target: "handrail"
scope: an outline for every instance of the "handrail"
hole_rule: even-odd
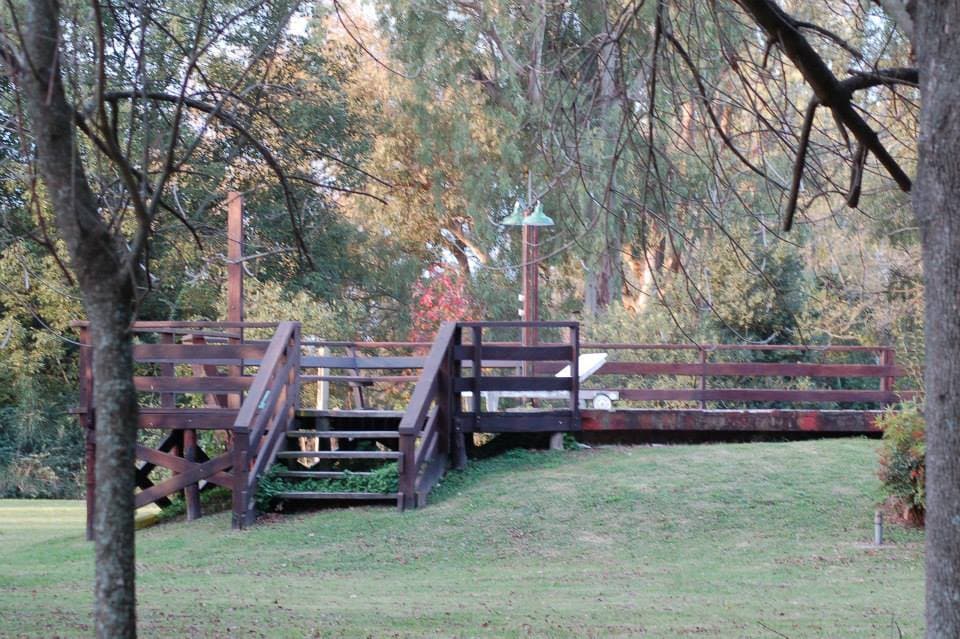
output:
[[[399,466],[399,504],[404,508],[417,506],[418,480],[423,465],[445,468],[451,442],[451,426],[449,381],[444,374],[452,363],[452,348],[459,330],[455,323],[448,322],[441,325],[425,361],[411,399],[399,425],[401,459]],[[429,492],[429,486],[420,486],[420,493]]]
[[[242,528],[252,523],[255,515],[254,496],[257,482],[273,461],[279,446],[293,418],[299,394],[299,358],[300,354],[299,323],[282,321],[270,342],[254,380],[233,424],[234,441],[233,460],[234,487],[233,494],[233,527]]]
[[[608,360],[592,376],[592,388],[614,394],[621,400],[640,402],[698,402],[701,408],[706,408],[706,402],[760,403],[775,402],[782,403],[845,404],[858,403],[890,405],[916,396],[916,391],[895,390],[896,379],[907,374],[906,369],[896,365],[894,348],[886,346],[827,346],[814,348],[806,345],[702,345],[606,344],[583,344],[582,348],[641,352],[668,351],[699,352],[699,358],[688,357],[681,361],[651,361],[650,357],[637,361]],[[876,361],[872,363],[826,363],[822,361],[806,362],[711,361],[710,354],[717,352],[729,352],[738,350],[751,351],[773,350],[779,352],[814,352],[818,354],[838,354],[875,353]],[[812,388],[786,388],[782,382],[798,378],[821,379],[877,379],[877,385],[872,388],[838,388],[834,385],[816,381]],[[724,383],[710,388],[710,379],[732,379],[735,385],[738,378],[757,380],[781,380],[770,387],[752,382],[733,388]],[[659,378],[690,378],[693,384],[677,383],[667,386],[649,380]],[[609,381],[610,376],[649,382],[636,387],[624,379]],[[550,372],[556,365],[543,365],[538,371]]]

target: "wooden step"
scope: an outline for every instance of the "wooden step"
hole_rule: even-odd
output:
[[[300,437],[334,438],[338,438],[395,439],[400,437],[398,431],[378,431],[346,430],[293,430],[287,432],[286,436],[291,438]]]
[[[275,498],[295,500],[385,500],[396,501],[398,497],[398,493],[380,493],[358,492],[316,492],[294,491],[285,491],[274,494]]]
[[[387,419],[402,419],[404,411],[384,410],[325,410],[301,408],[296,411],[296,417],[312,417],[345,418],[351,419],[360,418]]]
[[[297,470],[284,470],[276,472],[276,476],[294,479],[338,479],[350,476],[370,476],[374,473],[367,471],[360,472],[348,471],[319,471]]]
[[[402,457],[402,453],[395,451],[286,451],[277,453],[277,457],[283,459],[297,459],[301,458],[324,459],[378,459],[382,460],[399,459]]]

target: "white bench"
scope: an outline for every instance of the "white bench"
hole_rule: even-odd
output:
[[[569,391],[481,391],[481,397],[485,400],[487,411],[497,412],[500,398],[559,399],[569,399]],[[615,391],[597,390],[587,390],[579,390],[578,399],[581,408],[585,408],[589,400],[595,408],[605,410],[613,410],[612,402],[619,399],[619,393]],[[608,353],[581,354],[578,358],[578,377],[581,384],[602,367],[608,358]],[[567,365],[556,374],[556,378],[569,378],[571,374],[571,366]],[[472,398],[472,393],[468,391],[461,393],[462,398]]]

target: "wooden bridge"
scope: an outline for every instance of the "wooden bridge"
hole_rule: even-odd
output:
[[[880,409],[913,395],[894,388],[903,373],[890,347],[746,345],[672,345],[581,343],[577,322],[464,322],[443,324],[433,342],[336,342],[302,338],[298,323],[188,322],[137,322],[134,353],[139,369],[134,383],[141,396],[136,505],[167,504],[172,495],[183,493],[189,519],[201,516],[199,492],[216,485],[232,491],[233,527],[244,528],[255,519],[254,497],[259,480],[278,460],[288,466],[277,474],[291,482],[365,475],[384,463],[397,463],[398,487],[396,493],[290,490],[277,495],[283,499],[395,501],[399,508],[419,507],[448,468],[465,465],[472,433],[636,431],[674,435],[696,433],[799,433],[876,434],[874,421]],[[93,383],[90,347],[81,350],[79,420],[86,430],[88,524],[92,515],[95,415],[92,406]],[[579,367],[582,353],[607,353],[607,360],[582,384]],[[510,338],[523,327],[533,327],[547,340],[532,347]],[[589,400],[600,395],[617,400],[610,408],[588,407]],[[508,397],[503,410],[490,410],[490,395]],[[77,323],[83,344],[90,344],[87,324]]]

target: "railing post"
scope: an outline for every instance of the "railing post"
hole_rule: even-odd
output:
[[[284,427],[284,433],[288,430],[295,418],[297,409],[300,404],[300,377],[301,371],[300,367],[301,355],[301,326],[298,322],[294,327],[291,338],[288,355],[291,363],[288,379],[289,393],[288,391],[289,410]]]
[[[482,326],[476,325],[472,327],[473,353],[473,378],[472,382],[473,388],[472,400],[473,408],[473,422],[474,420],[473,432],[477,432],[480,425],[481,401],[481,393],[480,382],[482,375]]]
[[[458,424],[457,416],[462,414],[461,395],[453,391],[455,380],[462,377],[462,364],[454,354],[455,347],[463,344],[463,328],[458,324],[454,329],[450,347],[450,356],[452,363],[452,371],[450,383],[451,404],[454,408],[451,414],[450,435],[452,439],[453,455],[452,463],[455,469],[464,469],[467,464],[467,456],[465,436]],[[474,401],[478,401],[478,394],[474,391]],[[474,367],[474,374],[479,373]]]
[[[698,345],[701,368],[701,373],[699,378],[700,396],[699,406],[701,410],[707,409],[706,408],[705,392],[707,387],[707,351],[702,345]]]
[[[572,419],[572,426],[579,428],[579,422],[580,418],[579,409],[579,392],[580,388],[579,371],[579,324],[572,324],[569,329],[571,346],[571,398],[570,396]]]
[[[895,363],[895,353],[894,348],[883,348],[881,362],[884,367],[893,367]],[[881,383],[881,390],[887,393],[893,393],[895,385],[896,377],[891,375],[889,375],[882,378]],[[895,402],[884,401],[884,405],[888,405]]]
[[[233,461],[232,528],[237,529],[242,529],[246,527],[249,521],[249,505],[250,499],[248,482],[249,478],[249,468],[250,462],[249,457],[250,435],[248,427],[234,428],[232,441],[233,445]]]

